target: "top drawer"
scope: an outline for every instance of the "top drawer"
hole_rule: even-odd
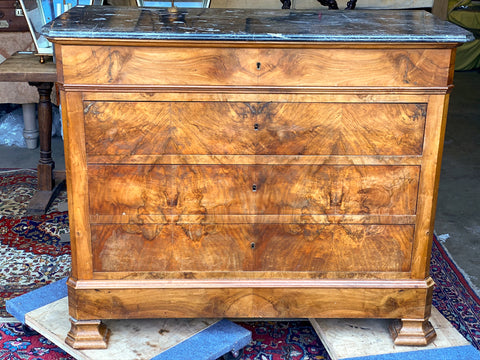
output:
[[[443,87],[448,85],[450,49],[338,49],[270,48],[210,48],[99,46],[79,46],[63,45],[60,53],[65,54],[62,59],[63,67],[63,83],[71,84],[190,86],[259,86],[292,87]]]

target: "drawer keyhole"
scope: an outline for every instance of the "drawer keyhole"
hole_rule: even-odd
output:
[[[258,185],[254,184],[252,186],[252,191],[255,192],[257,191],[257,186]]]
[[[253,242],[250,244],[251,249],[255,249],[256,244]]]
[[[254,125],[254,130],[258,130],[259,129],[259,125],[260,124],[256,123]]]
[[[261,63],[259,62],[256,63],[256,68],[257,70],[261,70]]]

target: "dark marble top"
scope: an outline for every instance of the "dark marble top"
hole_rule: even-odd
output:
[[[424,11],[374,10],[367,11],[353,10],[280,10],[236,9],[188,9],[182,8],[173,13],[164,8],[149,8],[98,6],[76,6],[42,28],[44,33],[49,39],[62,38],[175,40],[259,41],[369,42],[465,42],[474,38],[471,33],[453,24],[443,21]]]

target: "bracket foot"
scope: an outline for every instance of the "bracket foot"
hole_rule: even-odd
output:
[[[394,341],[395,346],[396,345],[426,346],[436,338],[436,332],[428,319],[415,320],[409,319],[404,319],[400,320],[394,320],[390,326],[390,333]]]
[[[78,349],[106,349],[110,332],[104,324],[99,320],[77,320],[70,317],[71,324],[71,328],[65,340],[66,343],[73,348]]]

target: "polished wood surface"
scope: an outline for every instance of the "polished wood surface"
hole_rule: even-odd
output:
[[[417,45],[418,49],[377,49],[378,45],[372,45],[372,49],[358,49],[355,43],[352,49],[332,49],[330,44],[325,44],[323,49],[307,47],[319,47],[318,43],[302,44],[302,48],[293,50],[273,48],[252,48],[248,42],[243,49],[240,44],[233,43],[223,47],[190,47],[187,52],[181,47],[169,47],[162,44],[158,47],[82,46],[65,46],[62,51],[68,52],[68,58],[62,58],[64,83],[111,85],[135,84],[142,85],[205,86],[262,86],[326,86],[341,87],[358,86],[421,87],[443,87],[448,85],[448,72],[450,64],[450,51],[446,49],[425,49],[426,45]]]
[[[311,215],[320,214],[337,215],[356,214],[365,216],[374,215],[415,215],[419,172],[418,166],[362,166],[264,165],[260,166],[230,165],[110,165],[106,166],[92,165],[89,169],[90,214],[95,215],[117,215],[130,216],[130,221],[134,221],[135,215],[196,215],[200,216],[233,215],[301,215],[306,219]],[[124,180],[127,175],[129,179],[127,184]]]
[[[166,286],[162,288],[136,288],[120,287],[122,282],[117,282],[119,286],[115,288],[87,288],[75,291],[69,288],[69,299],[70,315],[75,318],[91,319],[104,318],[128,318],[163,317],[181,318],[204,317],[226,317],[241,318],[248,314],[255,318],[298,318],[309,312],[316,317],[340,317],[355,318],[360,317],[383,318],[403,318],[410,316],[423,320],[430,315],[430,308],[425,309],[424,300],[432,290],[432,282],[419,288],[412,288],[398,284],[398,288],[340,287],[313,287],[305,286],[289,287],[287,281],[277,287],[264,285],[244,287],[226,284],[222,287],[208,287],[201,283],[175,288]],[[142,301],[139,301],[139,294],[142,294]]]
[[[341,103],[272,102],[262,103],[238,102],[99,102],[86,103],[85,118],[88,155],[123,155],[127,156],[176,154],[255,155],[421,155],[423,144],[426,110],[426,104],[411,104]]]
[[[56,43],[58,71],[61,82],[72,249],[72,273],[69,283],[69,303],[73,336],[83,346],[91,346],[79,333],[88,333],[92,327],[81,321],[113,318],[174,317],[365,317],[401,319],[392,333],[397,344],[420,344],[430,342],[435,334],[428,328],[433,282],[427,275],[448,94],[452,86],[453,45],[423,44],[296,44],[261,43],[163,42],[67,40]]]
[[[249,225],[240,224],[228,225],[212,225],[184,224],[172,225],[156,224],[152,225],[92,225],[92,238],[94,258],[94,271],[108,272],[143,271],[174,271],[180,278],[182,272],[220,271],[258,271],[299,272],[304,271],[319,272],[370,273],[373,277],[377,271],[408,272],[411,266],[410,260],[406,255],[411,253],[412,246],[413,226],[389,225],[345,225],[289,224]],[[288,256],[292,253],[302,253],[302,257]],[[381,251],[386,253],[381,257],[377,254]],[[145,241],[137,240],[146,237]]]

